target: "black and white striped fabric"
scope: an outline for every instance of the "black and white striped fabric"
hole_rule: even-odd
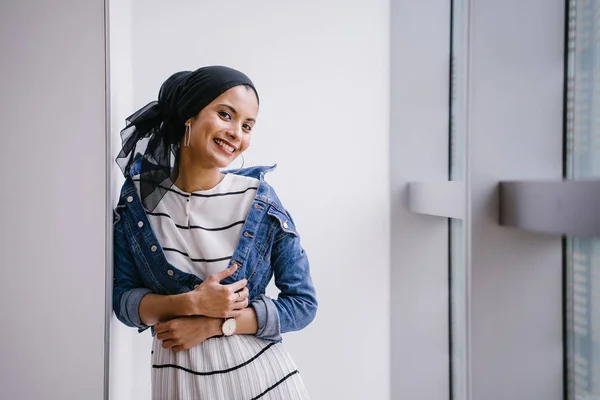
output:
[[[154,337],[152,351],[152,398],[156,400],[300,400],[309,399],[301,377],[292,358],[281,343],[272,343],[251,335],[234,335],[230,337],[212,338],[189,350],[176,353],[169,349],[163,349],[160,341]],[[243,224],[256,194],[259,180],[228,173],[219,184],[210,190],[188,193],[172,187],[153,211],[148,213],[150,222],[169,262],[183,271],[194,274],[203,279],[226,268],[235,250]]]
[[[147,213],[154,232],[163,249],[168,261],[182,271],[196,275],[204,280],[210,275],[221,271],[227,268],[236,247],[241,230],[257,190],[259,182],[257,179],[231,174],[227,174],[218,185],[209,190],[187,193],[174,186],[167,192],[153,211]],[[135,177],[135,181],[139,191],[139,179]]]
[[[154,400],[249,400],[253,399],[270,400],[300,400],[309,399],[301,377],[294,362],[281,343],[271,343],[251,335],[232,335],[234,336],[212,338],[189,350],[177,353],[162,348],[159,340],[154,339],[152,359],[152,391]]]

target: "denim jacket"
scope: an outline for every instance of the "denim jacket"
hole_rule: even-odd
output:
[[[231,264],[237,264],[238,268],[234,274],[221,282],[227,285],[244,278],[248,279],[249,304],[256,311],[258,326],[257,336],[270,341],[280,342],[282,333],[303,329],[314,319],[318,307],[307,257],[300,243],[300,238],[291,217],[282,205],[274,191],[264,180],[264,174],[274,169],[274,167],[250,167],[232,173],[259,179],[259,186],[240,235],[238,244],[231,259]],[[140,332],[148,328],[140,320],[139,305],[143,296],[149,293],[172,295],[191,291],[203,281],[196,275],[185,273],[167,261],[152,229],[132,178],[128,176],[122,188],[118,204],[114,212],[114,262],[113,309],[118,319],[126,325],[139,328]],[[273,275],[280,292],[277,299],[272,299],[265,295],[265,290]]]

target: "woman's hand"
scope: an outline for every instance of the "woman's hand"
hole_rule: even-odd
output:
[[[193,316],[189,317],[184,317],[176,318],[164,323],[155,324],[154,328],[158,339],[162,341],[162,347],[166,349],[170,348],[175,352],[189,349],[201,343],[212,336],[216,336],[221,334],[221,325],[223,320],[219,318],[213,318],[202,316]]]
[[[222,318],[239,317],[243,309],[248,306],[248,299],[249,293],[246,287],[247,281],[245,278],[229,285],[224,285],[220,284],[221,281],[230,276],[238,269],[237,264],[211,276],[193,290],[187,294],[189,303],[190,315],[199,315],[217,318]]]

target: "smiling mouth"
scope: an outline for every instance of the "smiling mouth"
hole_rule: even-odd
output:
[[[232,153],[236,150],[235,147],[234,147],[219,139],[214,139],[214,142],[222,148],[231,153]]]

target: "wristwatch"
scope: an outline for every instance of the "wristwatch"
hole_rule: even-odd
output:
[[[221,330],[223,335],[226,336],[230,336],[234,334],[236,330],[237,326],[237,324],[235,318],[228,318],[223,321],[223,322],[221,326]]]

